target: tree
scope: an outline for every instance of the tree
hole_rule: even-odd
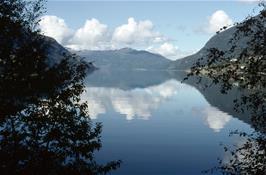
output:
[[[250,17],[235,26],[236,30],[232,38],[228,44],[232,47],[227,50],[220,50],[216,48],[211,48],[209,49],[206,61],[201,61],[205,58],[199,58],[192,68],[187,78],[191,76],[197,76],[200,84],[202,77],[206,77],[212,80],[211,84],[206,85],[207,88],[213,84],[219,84],[221,88],[221,93],[227,93],[233,87],[237,87],[241,91],[245,91],[241,97],[234,100],[235,105],[234,109],[238,112],[245,112],[249,111],[251,113],[250,117],[255,131],[251,133],[242,132],[238,130],[230,133],[230,135],[239,135],[244,141],[241,145],[233,146],[224,146],[225,151],[230,154],[229,161],[224,162],[221,158],[218,166],[210,171],[216,170],[220,171],[224,174],[254,174],[258,175],[266,174],[266,112],[265,108],[266,100],[266,30],[266,11],[265,4],[261,3],[260,5],[262,9],[257,16]],[[241,38],[245,38],[246,43],[239,43]]]
[[[112,161],[104,165],[97,164],[94,158],[94,152],[102,147],[100,137],[102,125],[98,123],[93,124],[88,115],[88,107],[86,102],[81,101],[80,96],[84,89],[83,80],[88,69],[88,64],[82,61],[76,61],[78,56],[67,53],[63,54],[64,59],[59,63],[52,66],[46,62],[49,58],[48,49],[48,45],[44,36],[42,36],[36,28],[39,17],[42,14],[44,1],[40,0],[36,1],[16,0],[2,0],[0,4],[0,87],[1,116],[0,123],[0,165],[1,174],[104,174],[119,167],[122,161]]]

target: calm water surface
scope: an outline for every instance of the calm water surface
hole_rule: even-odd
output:
[[[107,162],[110,160],[121,159],[123,163],[120,169],[111,174],[135,175],[160,174],[166,175],[179,174],[201,174],[201,171],[214,167],[217,163],[217,157],[223,158],[226,162],[227,156],[219,144],[237,144],[241,142],[240,138],[232,137],[228,137],[230,131],[237,129],[246,130],[244,131],[252,130],[248,123],[250,122],[244,115],[235,113],[232,107],[232,101],[238,93],[233,91],[227,95],[221,95],[217,89],[202,90],[201,85],[197,84],[193,82],[181,83],[179,73],[155,72],[135,71],[137,72],[111,72],[97,71],[87,77],[86,82],[86,92],[83,96],[89,103],[90,116],[96,121],[103,123],[102,143],[103,147],[96,155],[99,162]]]

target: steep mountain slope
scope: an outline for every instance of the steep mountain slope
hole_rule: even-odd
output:
[[[196,53],[192,55],[186,57],[182,59],[176,60],[174,63],[169,66],[169,69],[186,70],[190,69],[193,65],[198,59],[203,58],[202,60],[203,64],[206,59],[207,59],[208,49],[213,48],[217,48],[218,50],[226,52],[227,51],[232,47],[232,43],[229,41],[233,38],[237,28],[237,26],[234,26],[213,36],[205,45],[203,48]],[[245,36],[241,37],[239,37],[236,43],[236,48],[234,52],[230,54],[234,54],[236,57],[246,44],[248,40],[249,39]],[[238,24],[241,25],[243,24]]]
[[[151,53],[146,51],[140,51],[128,48],[124,48],[122,49],[116,50],[94,51],[83,51],[75,52],[79,55],[86,58],[84,59],[87,61],[93,61],[96,67],[101,68],[99,69],[126,70],[163,70],[167,69],[169,65],[172,61],[171,61],[160,55]]]
[[[44,42],[43,43],[46,48],[48,56],[48,60],[45,61],[50,65],[48,66],[52,66],[59,63],[64,59],[64,55],[70,55],[71,53],[61,45],[54,39],[50,37],[45,36],[44,38]]]
[[[46,36],[44,37],[44,41],[43,43],[45,48],[46,48],[48,56],[46,61],[48,64],[48,65],[52,67],[52,66],[61,62],[67,55],[71,55],[72,53],[65,48],[56,41],[55,39]],[[74,65],[79,63],[82,61],[83,61],[79,55],[78,56],[73,58],[71,61],[73,64]],[[89,62],[87,63],[89,71],[91,71],[95,69],[95,66]]]

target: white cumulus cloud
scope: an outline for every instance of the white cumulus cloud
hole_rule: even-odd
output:
[[[135,44],[146,44],[156,42],[161,42],[165,40],[165,38],[158,32],[154,31],[154,26],[152,22],[148,20],[136,22],[134,18],[130,17],[132,18],[128,18],[128,23],[117,27],[114,31],[112,39],[112,42],[116,45],[125,45],[127,46]]]
[[[107,25],[101,23],[96,19],[92,18],[91,20],[86,20],[86,21],[83,27],[79,28],[75,33],[70,41],[68,46],[71,48],[78,50],[87,49],[102,49],[102,47],[105,47],[105,43],[107,42],[108,36],[108,29]]]
[[[40,30],[42,31],[44,35],[54,38],[58,42],[61,44],[65,44],[69,38],[70,36],[71,38],[72,33],[71,28],[70,30],[63,19],[56,16],[48,16],[48,15],[42,17],[40,22],[39,23]]]
[[[227,13],[222,10],[218,10],[216,11],[209,17],[208,24],[207,28],[206,29],[205,28],[206,32],[210,33],[214,33],[218,31],[223,27],[225,26],[229,26],[233,24],[233,20],[229,17]]]
[[[159,54],[167,58],[174,60],[176,60],[178,56],[178,47],[177,47],[172,44],[168,42],[166,42],[164,43],[158,47],[149,47],[147,50],[151,52]]]
[[[154,24],[149,20],[137,21],[133,18],[128,18],[127,24],[123,24],[117,27],[113,30],[109,29],[107,25],[102,23],[98,20],[94,18],[86,20],[83,26],[76,30],[71,30],[67,25],[63,19],[55,16],[43,16],[39,24],[40,28],[44,35],[49,36],[54,38],[61,44],[72,49],[77,50],[96,50],[117,49],[125,47],[129,47],[138,48],[150,46],[152,44],[157,43],[161,43],[167,40],[163,35],[158,32],[154,30]]]
[[[169,59],[174,60],[181,58],[185,58],[184,57],[192,54],[196,52],[194,51],[182,51],[176,46],[168,42],[165,42],[158,47],[150,47],[146,50],[154,53],[157,53]]]
[[[169,59],[174,60],[193,54],[196,51],[182,51],[176,46],[171,43],[170,40],[159,32],[155,30],[154,24],[149,20],[137,21],[132,17],[128,18],[127,23],[120,25],[113,29],[110,29],[107,25],[102,23],[98,20],[94,18],[88,19],[85,21],[84,25],[76,30],[69,28],[66,23],[63,19],[56,16],[43,16],[40,21],[39,26],[43,34],[54,38],[61,44],[65,46],[74,50],[103,50],[118,49],[126,47],[134,48],[139,50],[143,49],[148,51],[162,55]]]

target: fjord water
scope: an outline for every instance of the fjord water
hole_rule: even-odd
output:
[[[227,157],[220,143],[227,144],[237,144],[242,141],[236,137],[229,137],[229,132],[238,129],[246,131],[252,130],[249,124],[249,120],[245,115],[234,112],[233,107],[232,100],[238,95],[238,91],[232,91],[226,95],[220,94],[219,90],[215,87],[204,90],[203,86],[192,81],[181,83],[184,73],[179,72],[149,71],[104,71],[98,70],[87,77],[85,82],[86,86],[86,91],[83,95],[83,99],[88,101],[90,116],[95,122],[102,122],[103,126],[102,139],[102,148],[96,155],[99,162],[106,162],[119,159],[123,161],[121,168],[111,173],[114,174],[132,175],[163,174],[199,174],[204,170],[210,169],[217,165],[217,157],[222,158],[225,162]]]

